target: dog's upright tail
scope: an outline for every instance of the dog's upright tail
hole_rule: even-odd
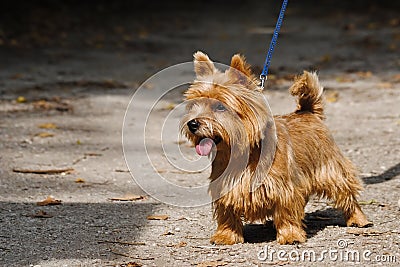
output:
[[[296,112],[310,112],[314,114],[320,118],[320,119],[324,119],[324,103],[322,95],[323,91],[323,87],[319,84],[318,75],[314,72],[310,73],[310,72],[305,71],[302,75],[295,78],[295,83],[291,86],[290,91],[291,94],[298,97],[297,102],[297,108]]]

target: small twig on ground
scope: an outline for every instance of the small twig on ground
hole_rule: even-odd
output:
[[[116,172],[123,172],[126,173],[124,172],[129,173],[129,170],[117,169],[113,170]]]
[[[36,169],[21,169],[15,168],[14,167],[13,172],[20,173],[25,173],[42,174],[55,174],[66,173],[70,173],[74,171],[75,170],[71,168],[59,169],[50,169],[46,170]]]

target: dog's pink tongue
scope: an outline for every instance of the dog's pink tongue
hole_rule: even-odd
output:
[[[195,148],[197,153],[201,156],[206,156],[210,154],[214,144],[214,142],[213,140],[209,138],[204,138],[206,139],[202,139],[199,144],[197,144]]]

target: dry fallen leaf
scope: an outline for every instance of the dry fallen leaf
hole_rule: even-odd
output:
[[[113,171],[118,172],[123,172],[121,173],[129,172],[129,170],[120,169],[116,169]]]
[[[354,82],[354,79],[350,78],[351,77],[342,76],[338,76],[337,78],[336,76],[336,81],[340,83],[350,83]]]
[[[85,180],[81,178],[76,178],[75,183],[85,183]]]
[[[111,201],[133,201],[145,199],[145,196],[139,195],[127,195],[123,197],[120,197],[110,198]]]
[[[52,104],[45,100],[40,100],[33,102],[33,105],[35,109],[50,109],[52,108]]]
[[[62,201],[60,200],[58,200],[51,196],[48,196],[45,200],[35,203],[39,206],[44,206],[57,205],[61,205],[62,203]]]
[[[180,243],[176,244],[171,244],[167,245],[167,247],[171,247],[178,248],[184,247],[188,244],[186,242],[182,241]]]
[[[166,220],[170,217],[167,215],[150,215],[146,217],[148,218],[146,219],[151,220]]]
[[[28,215],[29,217],[36,218],[50,218],[54,216],[42,210],[40,210],[38,211],[34,214]]]
[[[46,170],[36,169],[21,169],[15,168],[14,167],[13,172],[21,173],[25,173],[42,174],[51,174],[49,175],[56,174],[62,174],[60,175],[72,173],[75,170],[71,168],[59,169],[50,169]]]
[[[161,109],[164,110],[173,110],[176,106],[177,105],[173,103],[169,103],[163,108]]]
[[[36,136],[43,138],[52,137],[55,135],[52,133],[46,132],[42,132],[35,135]]]
[[[372,199],[368,201],[359,201],[359,205],[369,205],[378,203],[377,200],[373,199]]]
[[[55,124],[51,123],[43,123],[45,124],[41,124],[37,127],[44,129],[56,129],[57,127]]]
[[[164,233],[163,232],[162,236],[173,235],[174,235],[174,233],[170,231],[168,231]]]
[[[25,103],[26,102],[26,98],[22,96],[18,96],[16,100],[17,103]]]
[[[127,262],[129,263],[124,263],[119,266],[124,267],[140,267],[143,265],[136,262]]]
[[[146,89],[149,89],[150,90],[154,88],[155,87],[154,84],[148,83],[146,83],[142,86]]]
[[[327,91],[325,95],[325,98],[327,102],[333,103],[338,101],[339,93],[336,91]]]

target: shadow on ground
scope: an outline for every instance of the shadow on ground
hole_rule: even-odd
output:
[[[371,184],[375,184],[385,182],[390,180],[396,177],[396,176],[400,175],[400,163],[398,163],[379,175],[377,175],[366,177],[363,178],[364,183],[368,185]]]
[[[14,203],[0,202],[0,224],[1,228],[0,241],[0,266],[19,266],[39,263],[43,261],[69,259],[100,259],[104,261],[112,260],[124,253],[124,246],[116,248],[115,241],[134,245],[136,241],[140,245],[145,240],[138,240],[138,227],[145,227],[147,215],[152,213],[157,204],[143,203],[68,203],[61,205],[40,207],[33,203]]]
[[[339,226],[343,227],[346,225],[342,213],[341,213],[335,209],[330,208],[325,210],[320,210],[310,213],[306,214],[305,219],[307,238],[310,238],[316,235],[320,231],[324,230],[328,226]],[[259,243],[275,241],[276,239],[276,231],[273,225],[273,221],[269,221],[265,224],[249,224],[244,227],[244,232],[245,242],[252,243]]]

